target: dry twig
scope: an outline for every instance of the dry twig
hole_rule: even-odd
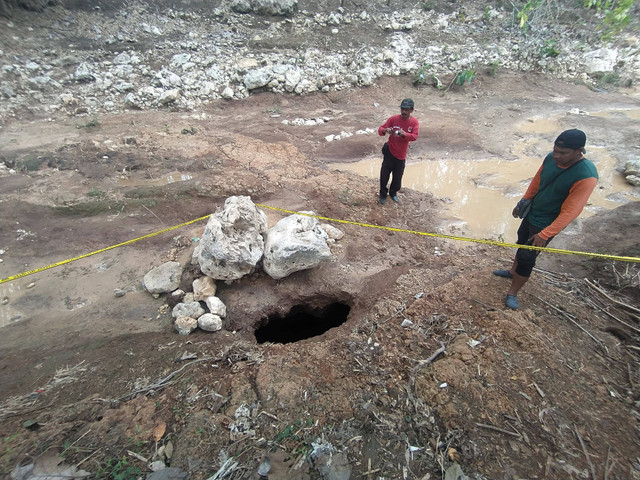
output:
[[[586,459],[591,471],[592,479],[593,480],[597,480],[594,467],[589,456],[585,445],[581,435],[580,434],[576,426],[574,424],[574,431],[578,439],[583,451],[584,456],[585,455]]]
[[[590,338],[594,340],[599,347],[608,355],[608,351],[604,343],[589,332],[577,322],[572,318],[572,316],[557,307],[553,306],[548,302],[537,296],[533,295],[533,296],[546,305],[560,313],[568,319],[575,325],[588,335]]]
[[[620,306],[638,314],[640,314],[640,309],[619,301],[613,298],[604,291],[604,290],[597,286],[589,280],[585,278],[586,284],[592,288],[597,291],[611,301]]]
[[[522,439],[522,435],[519,433],[514,432],[497,427],[496,426],[479,423],[476,423],[477,426],[483,428],[491,430],[511,436],[516,438],[520,440]]]
[[[201,359],[195,360],[185,364],[179,369],[171,373],[163,379],[155,383],[142,388],[136,390],[128,394],[122,396],[116,399],[115,402],[119,402],[125,400],[133,398],[137,395],[143,393],[147,393],[150,391],[165,387],[170,380],[179,373],[187,367],[197,363],[201,363],[207,361],[219,360],[215,357],[206,357]]]

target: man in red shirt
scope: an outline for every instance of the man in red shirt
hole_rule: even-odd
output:
[[[397,193],[401,188],[401,184],[409,142],[417,140],[419,131],[419,121],[412,115],[414,108],[414,101],[408,98],[401,101],[401,114],[389,117],[385,123],[377,130],[380,136],[390,135],[383,148],[383,160],[380,173],[380,182],[379,203],[384,205],[388,194],[395,203],[400,202]],[[387,187],[391,175],[391,185]]]
[[[517,233],[517,244],[544,247],[562,230],[580,214],[596,186],[598,179],[597,169],[592,162],[584,157],[584,148],[586,141],[586,134],[576,128],[561,133],[555,141],[553,151],[547,155],[530,184],[522,199],[512,212],[513,217],[524,217]],[[505,304],[507,308],[516,309],[520,306],[516,295],[528,280],[534,267],[539,250],[525,249],[519,248],[510,270],[495,270],[495,275],[511,279],[511,285],[507,293]],[[519,205],[525,201],[531,201],[530,211],[523,215],[519,215]]]

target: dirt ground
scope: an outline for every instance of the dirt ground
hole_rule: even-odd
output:
[[[173,329],[167,296],[153,297],[140,286],[146,271],[172,258],[185,264],[182,288],[188,291],[195,272],[187,267],[203,221],[1,284],[2,301],[0,462],[3,475],[31,462],[60,472],[46,456],[54,454],[96,478],[134,478],[149,472],[147,460],[159,460],[188,472],[191,478],[255,478],[263,456],[271,458],[270,480],[322,478],[320,461],[308,462],[320,445],[334,447],[334,475],[340,460],[351,467],[353,479],[439,479],[456,462],[469,478],[640,479],[638,432],[640,389],[638,265],[546,255],[520,297],[522,308],[513,312],[502,307],[507,283],[490,272],[508,266],[513,250],[333,221],[346,235],[332,246],[333,261],[275,282],[260,271],[231,284],[218,284],[218,295],[229,309],[223,331],[179,336]],[[400,204],[377,205],[377,181],[326,168],[327,163],[355,161],[380,149],[382,140],[375,135],[356,135],[337,142],[325,142],[326,135],[379,126],[406,95],[416,100],[422,135],[414,151],[429,151],[435,160],[444,152],[488,152],[511,157],[518,124],[573,108],[638,107],[638,98],[626,93],[593,92],[586,87],[549,81],[541,75],[504,73],[478,77],[472,87],[445,94],[429,88],[415,89],[407,78],[384,79],[376,87],[300,97],[259,94],[240,102],[217,101],[201,112],[135,112],[100,116],[97,123],[86,117],[16,118],[2,128],[0,159],[19,173],[0,175],[2,278],[69,259],[213,213],[231,195],[247,195],[262,206],[272,225],[286,214],[270,208],[311,211],[323,217],[421,232],[436,232],[443,203],[428,194],[403,189]],[[581,234],[557,239],[559,246],[630,256],[640,256],[640,210],[637,202],[585,221]],[[289,343],[256,341],[256,330],[299,305],[315,313],[335,303],[349,306],[346,320],[322,335]],[[610,145],[612,155],[638,145],[638,125],[623,118],[583,118],[596,143]],[[329,117],[328,123],[311,127],[284,125],[282,119]]]

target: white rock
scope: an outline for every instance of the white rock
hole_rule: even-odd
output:
[[[336,240],[341,240],[344,236],[344,232],[339,229],[331,224],[324,223],[319,226],[327,233],[327,234],[329,238]]]
[[[274,279],[284,278],[294,272],[312,268],[331,258],[331,252],[327,244],[327,233],[319,226],[317,218],[295,214],[282,219],[272,228],[267,232],[264,251],[263,267],[266,273]]]
[[[193,254],[200,266],[202,272],[213,279],[222,280],[236,280],[253,271],[262,257],[264,250],[264,242],[263,235],[267,229],[267,218],[263,211],[258,209],[248,196],[233,196],[226,200],[222,211],[217,212],[210,217],[200,241],[196,247]]]
[[[212,332],[222,330],[222,319],[217,315],[210,313],[206,313],[198,318],[197,323],[198,327],[203,330]]]
[[[618,50],[609,48],[600,48],[600,49],[586,53],[584,56],[585,70],[588,74],[613,71],[617,62]]]
[[[218,297],[214,296],[210,296],[205,299],[205,302],[209,310],[209,312],[222,318],[226,318],[226,306]]]

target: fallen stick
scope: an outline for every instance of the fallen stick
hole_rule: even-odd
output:
[[[164,387],[172,378],[183,370],[187,367],[194,364],[203,362],[207,361],[216,360],[216,357],[206,357],[206,358],[195,360],[185,364],[179,369],[169,374],[168,376],[154,384],[141,388],[130,393],[122,396],[116,399],[115,402],[118,402],[132,398],[139,394],[144,393]]]
[[[534,295],[532,295],[536,298],[547,305],[563,315],[564,316],[585,333],[592,339],[602,348],[604,352],[608,354],[608,351],[604,343],[589,332],[572,318],[567,313],[560,309],[552,305],[543,299]]]
[[[574,431],[578,439],[591,471],[592,479],[593,480],[597,480],[594,467],[588,454],[587,450],[581,435],[580,434],[576,426],[574,424]]]
[[[590,304],[595,308],[596,308],[604,313],[613,319],[629,328],[637,333],[640,333],[640,329],[631,325],[624,321],[618,318],[589,299],[588,302]]]
[[[613,302],[620,306],[628,309],[639,314],[640,314],[640,309],[634,307],[625,303],[619,301],[615,299],[610,296],[603,290],[587,279],[585,278],[585,282],[591,287],[600,293],[608,299]]]
[[[428,365],[434,361],[439,355],[445,352],[446,347],[443,343],[442,346],[438,349],[428,358],[424,360],[420,360],[418,364],[418,365],[415,366],[413,370],[413,374],[415,374],[419,368]]]
[[[477,426],[483,428],[491,430],[505,434],[511,436],[515,438],[522,439],[522,435],[518,433],[513,432],[494,426],[480,423],[476,423]]]

